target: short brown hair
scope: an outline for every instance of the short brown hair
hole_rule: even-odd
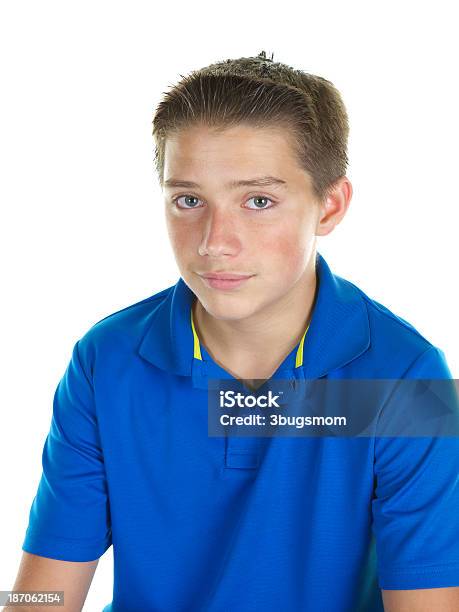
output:
[[[258,56],[224,60],[191,72],[168,91],[157,106],[153,119],[153,133],[155,144],[155,164],[161,186],[164,179],[164,155],[166,138],[184,128],[202,124],[220,131],[242,123],[257,127],[286,127],[301,167],[311,176],[314,193],[319,200],[323,199],[339,177],[345,175],[348,162],[347,145],[349,129],[347,112],[340,94],[333,84],[324,78],[296,69],[267,57],[263,50]]]

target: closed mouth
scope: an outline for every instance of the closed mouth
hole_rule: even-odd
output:
[[[248,278],[249,278],[254,275],[237,275],[229,273],[227,274],[221,273],[223,274],[218,274],[200,275],[204,278],[211,280],[226,280],[230,281],[232,280],[236,281],[241,280]]]

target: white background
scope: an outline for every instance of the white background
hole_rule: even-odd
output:
[[[445,352],[453,377],[459,378],[459,350],[457,325],[458,121],[457,33],[453,2],[317,3],[186,3],[55,1],[26,2],[18,0],[0,4],[0,66],[1,338],[1,452],[0,591],[13,588],[30,507],[41,473],[41,451],[50,424],[53,392],[69,361],[73,344],[99,319],[177,282],[178,272],[166,235],[161,194],[153,168],[152,113],[162,93],[191,70],[222,59],[256,55],[263,49],[277,60],[331,80],[341,92],[350,117],[349,171],[354,193],[347,216],[331,235],[319,239],[318,246],[331,268],[416,327],[421,334]],[[112,547],[101,558],[84,609],[98,612],[112,599]]]

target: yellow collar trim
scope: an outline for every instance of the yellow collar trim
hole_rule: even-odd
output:
[[[299,367],[303,365],[303,349],[305,337],[310,325],[310,323],[309,323],[302,337],[296,354],[295,367]]]
[[[202,360],[201,352],[200,348],[200,344],[198,336],[196,332],[193,320],[193,315],[192,308],[190,309],[191,315],[191,323],[194,341],[194,358],[201,360]]]
[[[194,346],[194,358],[202,360],[200,345],[200,342],[194,325],[192,308],[190,309],[191,319],[191,325],[193,334]],[[299,344],[298,349],[296,354],[295,367],[299,367],[303,365],[303,349],[305,337],[310,325],[309,323],[303,335]]]

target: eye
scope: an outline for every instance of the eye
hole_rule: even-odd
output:
[[[194,208],[198,208],[196,202],[190,202],[189,200],[199,201],[199,199],[194,196],[189,194],[184,194],[186,195],[180,195],[173,198],[172,197],[172,202],[177,205],[178,208],[182,208],[186,209],[188,208],[192,209]],[[180,198],[184,198],[188,200],[187,204],[190,204],[190,206],[184,206],[177,204],[180,199]]]
[[[190,194],[185,194],[173,197],[172,201],[178,208],[185,209],[193,209],[202,207],[203,206],[198,206],[199,198]],[[272,199],[266,196],[261,195],[251,196],[248,201],[255,200],[255,207],[246,207],[250,210],[258,212],[262,212],[269,209],[273,208],[276,204]],[[179,202],[181,198],[185,198],[185,202],[181,204]],[[266,201],[271,202],[271,206],[266,206]]]
[[[276,205],[272,199],[262,195],[257,195],[252,197],[247,201],[254,200],[256,201],[255,208],[248,207],[250,211],[251,210],[259,211],[261,212],[268,209],[272,208]],[[263,202],[259,202],[261,201],[268,201],[272,203],[272,205],[270,206],[265,206]]]

